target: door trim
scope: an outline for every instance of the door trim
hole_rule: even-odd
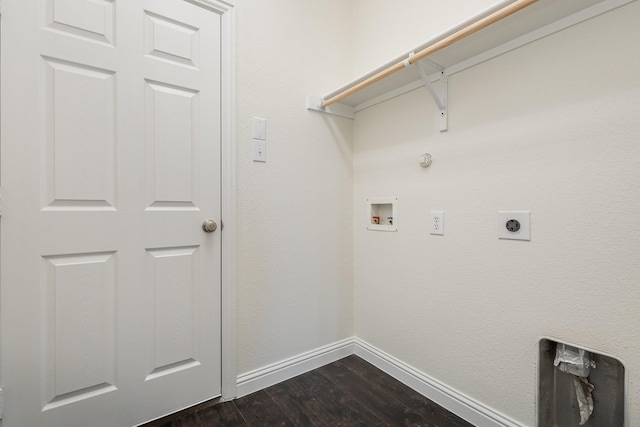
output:
[[[204,3],[219,10],[221,14],[222,26],[222,110],[221,160],[222,220],[221,305],[221,347],[222,351],[221,358],[221,383],[222,400],[231,400],[237,396],[236,333],[236,240],[237,232],[236,209],[236,48],[236,18],[235,1],[198,0],[199,3]]]
[[[222,93],[221,109],[222,113],[221,148],[221,178],[222,204],[221,231],[222,235],[221,310],[221,401],[232,400],[237,396],[236,331],[236,190],[236,151],[235,147],[236,133],[236,19],[235,0],[183,0],[221,15],[222,57],[221,81]]]
[[[4,394],[2,378],[2,346],[0,345],[0,427],[2,427],[2,420],[4,412]],[[0,0],[0,37],[2,33],[3,18],[2,11],[2,0]],[[2,187],[0,187],[0,222],[2,215]],[[2,43],[0,38],[0,64],[2,60]],[[0,317],[0,332],[2,329],[2,320]],[[2,140],[0,136],[0,151],[1,153]],[[0,130],[2,126],[1,117],[0,117]],[[2,287],[2,282],[0,282],[0,292]],[[1,259],[1,253],[0,256],[0,265],[2,264]],[[0,93],[2,88],[0,84]],[[0,232],[0,240],[1,238],[1,230]],[[1,335],[0,337],[0,343],[1,345]],[[1,169],[0,174],[1,176]]]

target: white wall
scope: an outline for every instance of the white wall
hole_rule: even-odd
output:
[[[238,223],[237,262],[238,374],[244,373],[352,336],[353,332],[352,218],[352,122],[346,119],[330,119],[320,114],[307,111],[304,104],[306,95],[321,95],[351,79],[351,38],[352,4],[341,0],[325,0],[318,2],[291,0],[247,1],[239,0],[237,6],[237,173]],[[267,163],[252,163],[251,120],[255,116],[267,118]]]
[[[628,370],[628,425],[640,425],[640,261],[640,53],[640,4],[634,3],[449,77],[449,131],[441,134],[435,126],[436,109],[427,91],[423,88],[358,113],[354,126],[354,189],[355,329],[356,336],[524,425],[535,425],[536,342],[546,335],[618,356]],[[354,52],[370,52],[358,62],[384,62],[367,46],[394,31],[403,31],[400,17],[430,16],[427,4],[394,10],[394,18],[387,20],[388,9],[367,6],[373,2],[356,0],[354,14],[358,29]],[[366,197],[398,196],[397,233],[367,231]],[[528,210],[532,211],[531,242],[497,240],[496,212],[500,210]],[[445,236],[431,236],[428,232],[429,210],[445,210]],[[426,170],[418,166],[418,155],[431,152],[434,164]],[[415,45],[398,45],[390,58]],[[367,21],[386,23],[382,32]],[[434,35],[425,27],[423,40]],[[455,8],[463,20],[468,11]]]
[[[353,63],[355,76],[361,75],[408,51],[435,36],[461,23],[496,4],[497,0],[457,0],[453,1],[395,0],[353,0],[354,8],[353,37],[354,42]]]

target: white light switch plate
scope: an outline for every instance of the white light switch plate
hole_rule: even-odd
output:
[[[266,162],[266,141],[257,139],[253,139],[253,161],[256,162]]]
[[[253,139],[266,140],[266,119],[258,117],[253,117]]]
[[[498,228],[498,238],[500,239],[523,240],[530,241],[530,211],[499,211],[497,224]]]

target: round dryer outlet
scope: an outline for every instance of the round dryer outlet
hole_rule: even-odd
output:
[[[519,240],[530,240],[530,211],[499,211],[497,216],[498,234],[498,239]]]
[[[520,231],[520,223],[518,220],[514,219],[511,219],[506,222],[506,229],[511,232],[517,232],[519,229]]]

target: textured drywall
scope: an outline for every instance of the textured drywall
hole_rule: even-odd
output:
[[[438,133],[434,102],[424,87],[358,113],[354,127],[354,236],[355,332],[358,337],[444,383],[526,426],[535,424],[536,357],[538,340],[547,336],[614,355],[626,365],[628,377],[628,426],[640,425],[640,261],[640,52],[640,4],[636,2],[449,77],[449,131]],[[498,240],[496,212],[500,210],[531,210],[531,242]],[[398,197],[397,233],[368,231],[367,197]],[[431,236],[428,231],[429,210],[444,210],[444,236]],[[432,153],[433,165],[421,169],[417,158],[424,152]],[[401,25],[391,20],[386,31],[401,30]],[[373,9],[368,12],[384,19],[385,11]]]
[[[435,36],[461,23],[496,4],[497,0],[465,0],[443,1],[405,0],[353,0],[354,10],[353,35],[353,65],[355,75],[361,75],[408,51]]]
[[[351,38],[352,4],[341,0],[325,0],[318,2],[292,0],[244,1],[237,1],[237,307],[237,355],[238,373],[242,374],[349,337],[353,335],[352,180],[351,120],[331,118],[305,109],[305,96],[321,95],[351,79]],[[267,118],[267,163],[252,162],[251,121],[253,116]]]

